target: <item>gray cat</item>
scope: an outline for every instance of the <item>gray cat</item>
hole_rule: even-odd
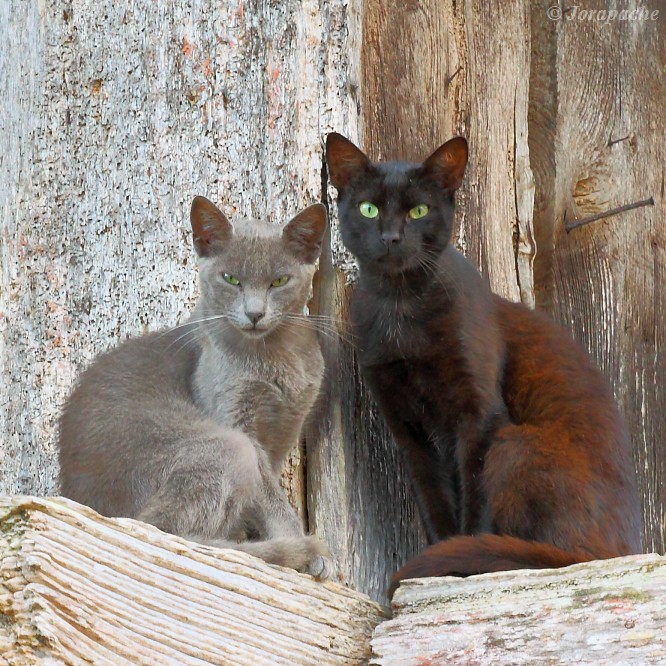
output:
[[[318,203],[301,212],[284,227],[247,221],[234,227],[208,199],[195,197],[190,211],[194,245],[199,257],[201,296],[188,322],[171,330],[134,339],[101,356],[83,375],[61,414],[59,439],[61,493],[108,516],[134,517],[168,532],[213,545],[236,548],[275,563],[326,578],[332,569],[324,545],[314,537],[304,535],[300,521],[279,485],[279,473],[286,454],[297,439],[320,389],[324,368],[315,326],[303,313],[326,226],[326,209]]]

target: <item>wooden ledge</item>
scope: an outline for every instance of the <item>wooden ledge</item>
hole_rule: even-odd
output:
[[[104,518],[87,508],[62,498],[0,497],[0,659],[13,666],[98,664],[102,666],[223,664],[228,666],[331,665],[373,664],[382,666],[547,664],[666,664],[666,557],[646,555],[580,564],[560,570],[523,570],[467,578],[422,579],[404,582],[394,596],[394,618],[386,621],[386,610],[362,595],[334,583],[321,583],[291,570],[272,566],[238,551],[208,548],[161,532],[136,520]]]
[[[394,618],[378,626],[372,643],[373,657],[369,663],[384,666],[417,666],[447,664],[483,665],[588,664],[666,664],[666,556],[641,555],[580,564],[557,570],[526,570],[488,574],[463,579],[450,577],[413,580],[402,583],[394,598]]]
[[[241,552],[203,547],[133,520],[103,518],[88,508],[62,498],[1,497],[0,506],[0,656],[14,666],[41,664],[159,665],[222,664],[233,666],[283,665],[346,665],[368,663],[372,630],[386,616],[383,608],[362,595],[334,583],[322,583],[288,569],[272,566]]]

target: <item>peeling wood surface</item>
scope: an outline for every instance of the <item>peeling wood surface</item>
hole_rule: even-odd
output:
[[[666,374],[666,211],[666,129],[664,113],[666,102],[666,17],[662,8],[656,20],[616,21],[574,20],[550,21],[542,9],[532,11],[533,59],[530,87],[529,151],[538,186],[534,222],[538,250],[535,261],[536,301],[585,345],[611,384],[628,422],[643,499],[645,549],[666,552],[666,448],[666,395],[664,381]],[[654,196],[655,206],[637,208],[565,233],[564,223]],[[592,0],[584,6],[589,11],[609,9],[605,0]]]
[[[50,498],[0,498],[0,657],[0,661],[16,666],[40,664],[76,666],[80,664],[153,664],[181,666],[207,663],[231,666],[354,665],[368,661],[369,641],[374,626],[385,617],[384,610],[366,597],[333,583],[322,583],[288,569],[268,565],[257,559],[237,551],[204,547],[164,533],[148,525],[128,519],[106,519],[69,500]]]
[[[496,666],[544,664],[662,664],[666,662],[666,558],[655,555],[642,555],[581,564],[558,570],[528,570],[484,575],[461,579],[447,577],[415,580],[402,584],[394,598],[394,618],[377,627],[372,643],[373,657],[369,662],[378,666],[422,666],[426,664],[492,664]]]

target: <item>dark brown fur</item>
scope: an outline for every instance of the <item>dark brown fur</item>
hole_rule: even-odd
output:
[[[352,320],[359,343],[359,361],[364,375],[408,463],[431,546],[396,573],[390,592],[405,578],[446,575],[465,575],[521,568],[557,567],[592,559],[624,555],[640,551],[639,506],[629,440],[608,385],[570,334],[543,315],[494,295],[473,266],[449,244],[453,214],[452,196],[462,180],[467,154],[460,138],[443,145],[424,164],[374,163],[343,137],[330,135],[326,148],[331,178],[340,192],[339,205],[342,239],[359,260],[360,278],[352,300]],[[370,221],[357,212],[362,201],[376,203],[381,213]],[[408,219],[407,210],[426,202],[430,212],[421,220]]]

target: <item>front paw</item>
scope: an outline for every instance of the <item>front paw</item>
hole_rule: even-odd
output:
[[[327,580],[333,577],[335,571],[335,567],[327,546],[315,536],[309,536],[304,538],[304,542],[307,551],[307,555],[304,559],[303,566],[297,568],[300,572],[309,574],[319,580]]]
[[[332,559],[329,557],[318,555],[309,562],[305,571],[303,571],[319,580],[329,580],[335,575],[335,567]]]

